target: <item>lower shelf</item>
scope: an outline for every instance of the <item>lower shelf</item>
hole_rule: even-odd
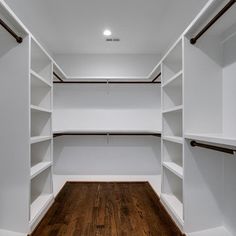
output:
[[[0,236],[26,236],[26,234],[15,232],[3,230],[0,230]]]
[[[163,166],[170,170],[172,172],[180,178],[183,178],[183,167],[182,167],[174,162],[163,162]]]
[[[226,228],[222,226],[223,227],[219,227],[206,230],[202,231],[200,231],[188,234],[188,236],[233,236],[232,234],[228,232]]]
[[[183,226],[184,221],[183,220],[183,203],[175,196],[171,194],[162,194],[161,197],[164,203],[172,213],[181,225]]]
[[[39,196],[32,202],[30,209],[30,224],[33,225],[34,223],[41,214],[46,210],[48,206],[53,200],[53,194],[43,194]]]

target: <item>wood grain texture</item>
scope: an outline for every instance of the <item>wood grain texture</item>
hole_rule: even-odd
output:
[[[57,197],[54,203],[32,236],[182,236],[182,234],[175,225],[163,208],[158,197],[147,182],[133,182],[129,183],[105,182],[67,182]]]

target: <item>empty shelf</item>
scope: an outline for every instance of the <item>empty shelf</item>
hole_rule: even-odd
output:
[[[163,84],[163,88],[164,87],[171,83],[181,75],[182,75],[182,70],[181,70],[173,76],[167,81]]]
[[[33,178],[42,172],[46,169],[50,167],[52,164],[52,162],[41,162],[31,167],[31,179]]]
[[[195,233],[190,233],[189,236],[233,236],[232,234],[228,232],[226,228],[222,226],[223,227],[218,227],[202,231],[194,232]]]
[[[27,234],[16,232],[4,230],[0,230],[0,236],[24,236]]]
[[[175,196],[171,194],[162,194],[161,197],[163,201],[166,205],[168,208],[173,214],[181,225],[183,225],[183,203]]]
[[[53,200],[53,194],[42,194],[35,199],[31,205],[30,216],[30,223],[33,224],[34,222],[40,215],[48,206]]]
[[[31,110],[34,112],[43,112],[50,113],[53,111],[49,109],[48,109],[33,105],[31,105]]]
[[[163,111],[162,113],[166,113],[178,111],[183,109],[183,106],[181,105],[179,106],[175,106],[175,107],[164,110]]]
[[[178,177],[183,178],[183,167],[179,165],[174,162],[163,162],[163,166],[165,167],[178,176]]]
[[[165,140],[173,142],[182,144],[183,142],[183,138],[182,137],[174,136],[165,136],[164,135],[163,140]]]
[[[185,138],[189,139],[193,139],[199,141],[203,141],[218,144],[233,146],[236,146],[236,138],[231,137],[227,137],[222,134],[203,134],[191,133],[187,133],[186,135],[185,133]]]
[[[45,85],[51,87],[53,86],[43,78],[41,76],[31,69],[30,71],[31,75],[32,75],[36,78],[38,79],[36,80],[32,80],[31,78],[31,83],[32,83],[36,86],[40,86]]]
[[[53,137],[49,136],[34,136],[36,137],[31,137],[30,141],[31,139],[31,144],[32,144],[45,141],[49,140]]]

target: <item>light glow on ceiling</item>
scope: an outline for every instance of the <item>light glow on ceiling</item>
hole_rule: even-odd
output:
[[[103,35],[106,36],[111,36],[112,34],[111,30],[107,29],[106,28],[103,32]]]

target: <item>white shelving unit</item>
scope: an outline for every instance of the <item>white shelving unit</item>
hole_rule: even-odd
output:
[[[182,66],[183,62],[182,53],[182,38],[180,38],[174,46],[169,51],[164,58],[162,62],[162,125],[163,129],[162,134],[162,187],[161,200],[174,220],[182,231],[184,226],[183,207],[183,180],[184,176],[183,165],[183,88],[183,68]]]
[[[30,176],[31,182],[30,186],[31,192],[30,199],[30,232],[34,229],[43,216],[53,200],[52,179],[52,173],[51,169],[52,165],[52,62],[38,43],[31,37],[31,68],[30,72],[31,96],[31,148],[31,165]]]
[[[185,159],[184,163],[185,167],[184,196],[186,206],[184,211],[185,219],[185,231],[191,236],[215,236],[222,235],[231,236],[236,235],[236,206],[235,202],[236,196],[236,174],[235,170],[236,166],[236,161],[235,156],[216,151],[198,147],[191,147],[190,141],[194,140],[200,143],[216,146],[235,149],[236,145],[236,124],[235,120],[236,112],[236,82],[235,78],[236,70],[236,7],[235,3],[194,45],[190,44],[189,40],[199,32],[207,23],[209,18],[213,18],[226,4],[229,1],[217,1],[219,2],[207,10],[191,29],[186,32],[184,43],[184,57],[185,61],[184,72],[185,81],[184,85],[185,97],[184,95],[185,123],[185,128],[184,135],[186,139],[184,153]]]
[[[52,186],[52,177],[51,172],[50,165],[48,165],[48,168],[44,168],[44,170],[39,174],[33,178],[32,177],[31,184],[31,195],[30,216],[30,223],[31,227],[35,227],[40,220],[40,219],[47,209],[52,202],[53,201]]]

